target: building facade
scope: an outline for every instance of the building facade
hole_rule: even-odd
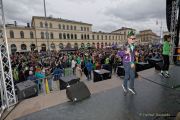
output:
[[[36,50],[40,51],[42,50],[46,51],[47,49],[54,50],[60,50],[64,48],[75,48],[88,47],[103,48],[107,46],[122,44],[124,43],[127,37],[127,32],[126,34],[122,32],[113,32],[109,33],[101,32],[93,32],[92,29],[92,24],[80,22],[69,20],[59,18],[55,18],[49,17],[45,19],[45,17],[33,16],[32,18],[31,25],[27,24],[27,26],[18,26],[16,22],[13,24],[7,24],[6,27],[7,36],[9,47],[11,53],[23,51],[31,51]]]
[[[150,30],[146,30],[140,31],[138,36],[140,37],[139,40],[140,40],[140,44],[147,44],[151,43],[155,44],[160,42],[160,36],[157,36],[153,31],[149,29]]]

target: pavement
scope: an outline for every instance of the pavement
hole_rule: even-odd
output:
[[[174,119],[177,113],[180,112],[180,91],[163,86],[163,81],[159,82],[159,76],[157,71],[156,72],[154,68],[139,72],[140,77],[135,81],[135,88],[137,92],[137,95],[133,95],[129,93],[127,96],[124,96],[122,87],[121,86],[123,79],[114,74],[111,79],[99,82],[94,83],[93,81],[87,81],[83,76],[83,80],[90,90],[92,94],[90,98],[81,102],[74,104],[68,101],[65,90],[57,90],[52,92],[48,94],[42,94],[36,97],[31,98],[23,101],[19,103],[11,113],[7,116],[6,120],[10,120],[14,119],[21,120],[54,120],[58,119],[63,120],[156,120],[160,120],[160,119],[164,120],[168,120]],[[172,71],[176,70],[180,70],[180,68],[176,68],[172,67]],[[172,73],[172,79],[178,76]],[[145,79],[147,76],[149,80]],[[159,84],[154,83],[158,82]]]

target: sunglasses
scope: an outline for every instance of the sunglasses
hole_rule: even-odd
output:
[[[131,38],[129,39],[135,40],[137,38]]]

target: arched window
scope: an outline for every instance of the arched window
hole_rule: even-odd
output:
[[[111,40],[111,36],[109,36],[109,40]]]
[[[68,33],[67,35],[67,39],[70,39],[70,35]]]
[[[103,35],[101,35],[101,39],[103,40]]]
[[[75,39],[77,39],[77,35],[75,33]]]
[[[86,27],[84,27],[84,31],[86,31]]]
[[[53,49],[55,49],[55,44],[53,42],[51,45],[51,49],[55,50]]]
[[[24,38],[24,32],[22,31],[20,31],[20,37],[23,38]]]
[[[30,45],[31,51],[34,51],[35,47],[36,48],[35,44],[32,44]]]
[[[70,43],[67,43],[66,47],[68,48],[72,48]]]
[[[41,44],[41,49],[42,51],[46,51],[46,44]]]
[[[67,25],[67,30],[69,30],[69,25]]]
[[[59,29],[61,29],[61,24],[59,24]]]
[[[62,39],[62,33],[59,33],[59,39]]]
[[[15,44],[12,44],[11,47],[11,53],[15,53],[17,50],[17,48]]]
[[[10,32],[10,38],[14,38],[14,33],[11,29]]]
[[[87,31],[89,31],[89,27],[87,27]]]
[[[106,41],[107,39],[107,34],[105,37]]]
[[[54,27],[52,25],[52,23],[49,24],[50,28]]]
[[[63,49],[64,48],[63,43],[60,43],[59,46],[60,49]]]
[[[85,47],[84,43],[81,43],[81,48],[84,48]]]
[[[97,35],[97,40],[99,40],[99,35]]]
[[[81,34],[81,39],[84,39],[83,34]]]
[[[81,27],[81,31],[83,31],[83,27]]]
[[[78,43],[75,43],[74,46],[75,49],[78,49]]]
[[[40,27],[43,28],[43,24],[44,23],[40,22]]]
[[[71,24],[71,30],[73,30],[73,26]]]
[[[53,33],[50,33],[51,39],[54,39],[54,37]]]
[[[87,35],[87,39],[89,40],[89,35]]]
[[[44,39],[44,32],[41,32],[41,39]]]
[[[74,26],[74,30],[76,30],[76,26]]]
[[[65,40],[66,38],[66,34],[64,32],[63,37]]]
[[[30,38],[33,39],[34,37],[32,30],[30,33]]]
[[[92,39],[95,40],[94,34],[93,36],[92,34]]]
[[[84,39],[86,39],[86,33],[84,36]]]
[[[21,44],[21,50],[27,50],[27,46],[25,44]]]
[[[63,30],[65,30],[65,25],[63,25]]]
[[[73,34],[71,34],[71,39],[74,39]]]

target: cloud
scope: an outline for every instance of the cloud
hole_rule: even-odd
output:
[[[150,19],[158,19],[165,18],[165,7],[166,3],[165,0],[139,0],[125,1],[127,2],[120,0],[122,1],[117,2],[116,0],[116,6],[110,6],[105,12],[104,10],[104,14],[112,16],[117,18],[121,18],[122,20],[129,21],[135,21],[137,22],[142,21],[146,21]]]
[[[163,20],[163,25],[166,26],[165,15],[165,7],[166,3],[165,0],[46,0],[47,16],[51,15],[56,18],[62,18],[72,20],[85,22],[93,24],[93,30],[97,31],[101,31],[110,32],[116,29],[123,27],[131,27],[138,30],[149,29],[156,30],[160,28],[155,25],[157,19],[158,21]],[[26,24],[27,22],[31,22],[32,16],[44,16],[44,11],[43,0],[4,0],[4,7],[7,23],[13,23],[13,21],[17,21],[18,24]]]

